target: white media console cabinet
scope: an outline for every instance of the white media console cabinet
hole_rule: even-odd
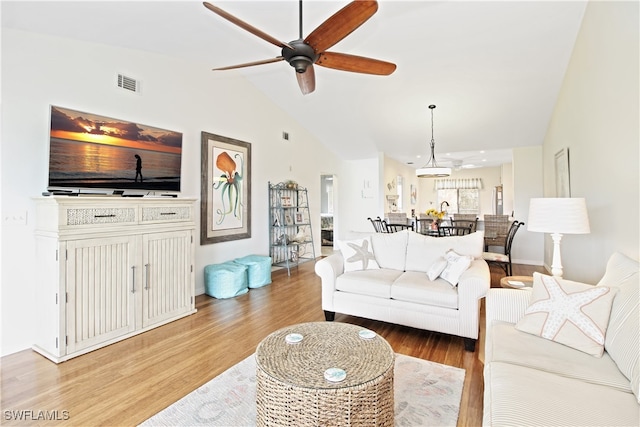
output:
[[[195,199],[177,198],[144,198],[51,196],[37,199],[36,224],[36,304],[38,316],[37,337],[33,349],[53,361],[58,363],[108,345],[188,315],[195,313],[194,241],[195,237],[194,207]]]

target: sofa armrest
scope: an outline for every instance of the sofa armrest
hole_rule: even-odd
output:
[[[524,315],[525,311],[529,304],[532,288],[514,289],[492,288],[487,292],[486,299],[486,324],[489,325],[495,320],[511,323],[516,323]]]
[[[336,286],[336,278],[344,273],[344,262],[341,252],[337,252],[316,262],[315,267],[316,274],[321,278],[322,294],[322,309],[328,311],[333,311],[333,296]]]
[[[458,284],[458,292],[461,303],[468,302],[474,304],[480,299],[485,296],[490,287],[490,272],[487,262],[481,259],[475,259],[470,266],[460,277]]]
[[[480,306],[481,300],[486,294],[490,287],[490,271],[487,263],[481,259],[475,259],[470,266],[461,276],[457,286],[458,296],[458,308],[459,324],[458,335],[476,340],[479,334],[480,324]]]

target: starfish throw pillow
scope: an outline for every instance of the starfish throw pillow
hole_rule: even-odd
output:
[[[376,262],[370,238],[367,238],[349,241],[338,241],[338,245],[344,260],[344,270],[345,272],[380,268],[377,262]]]
[[[603,286],[594,286],[556,278],[538,273],[534,273],[533,288],[530,303],[523,316],[516,325],[516,329],[542,337],[568,346],[596,357],[601,357],[604,350],[605,336],[615,292],[615,289]]]

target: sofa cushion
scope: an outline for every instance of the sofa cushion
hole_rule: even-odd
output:
[[[375,259],[370,239],[369,237],[361,239],[348,241],[338,241],[338,246],[344,259],[344,270],[345,272],[380,268]]]
[[[454,309],[458,309],[458,294],[457,290],[444,280],[439,278],[432,282],[423,272],[407,271],[398,277],[391,286],[391,298],[395,300],[403,301]]]
[[[439,257],[443,257],[449,250],[453,250],[461,255],[466,255],[481,259],[484,246],[484,235],[483,230],[463,236],[432,237],[413,232],[409,233],[406,252],[406,270],[427,272],[429,268]]]
[[[377,262],[381,268],[386,268],[405,271],[405,264],[408,235],[417,233],[406,230],[394,233],[377,233],[371,236],[373,251]]]
[[[485,359],[486,363],[497,361],[504,362],[536,369],[593,384],[616,388],[621,391],[629,393],[632,391],[628,380],[618,369],[612,358],[605,352],[601,358],[596,358],[567,346],[530,334],[517,330],[512,323],[494,321],[490,326],[491,332],[485,350]]]
[[[349,272],[343,274],[337,277],[336,282],[336,289],[340,291],[363,295],[367,295],[389,299],[391,296],[391,285],[403,272],[399,270],[389,269],[382,269],[374,270],[364,270]]]
[[[535,272],[533,276],[534,280],[530,303],[523,316],[516,325],[517,329],[549,339],[566,345],[600,358],[604,350],[605,336],[612,304],[616,290],[606,287],[599,287],[561,279]]]
[[[484,372],[485,379],[483,424],[499,426],[605,426],[637,426],[639,409],[633,394],[620,391],[614,388],[585,382],[539,370],[504,362],[492,362],[486,365]]]
[[[640,285],[639,263],[619,253],[614,253],[610,258],[607,264],[606,271],[598,286],[605,286],[617,288],[618,292],[613,303],[605,343],[605,348],[620,370],[629,380],[638,402],[640,403],[640,328],[638,324],[640,318],[639,305],[640,297],[639,293]]]

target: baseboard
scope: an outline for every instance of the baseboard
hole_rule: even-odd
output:
[[[550,271],[544,263],[538,260],[518,259],[512,258],[512,264],[522,264],[527,265],[542,266],[546,268],[546,269]]]

